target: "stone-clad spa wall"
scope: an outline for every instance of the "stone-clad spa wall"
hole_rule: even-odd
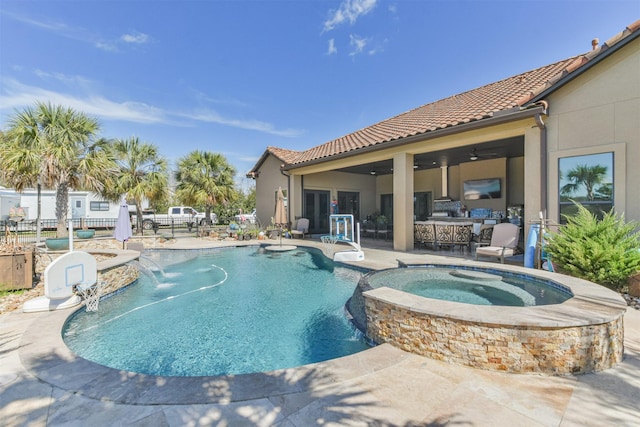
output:
[[[623,315],[607,323],[583,326],[553,327],[517,326],[472,322],[437,316],[413,310],[402,304],[396,304],[386,299],[375,297],[365,292],[366,335],[377,343],[389,343],[406,351],[426,356],[434,359],[483,369],[516,373],[541,373],[555,375],[571,374],[605,370],[620,362],[623,355]]]

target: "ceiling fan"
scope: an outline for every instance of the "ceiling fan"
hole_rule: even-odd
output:
[[[474,161],[478,160],[481,158],[488,158],[495,157],[499,156],[499,153],[480,153],[479,155],[477,151],[474,147],[469,154],[469,160]]]

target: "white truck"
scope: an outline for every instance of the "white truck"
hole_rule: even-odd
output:
[[[235,218],[236,222],[241,223],[246,223],[255,224],[257,218],[256,213],[256,209],[252,209],[254,210],[250,213],[246,214],[240,214],[235,216]]]
[[[187,206],[173,206],[168,208],[167,214],[143,213],[142,227],[146,230],[156,229],[161,227],[176,226],[186,226],[189,230],[189,231],[197,225],[206,225],[205,213],[200,213],[191,207]],[[211,220],[213,224],[217,223],[217,218],[215,213],[211,213]],[[136,223],[135,214],[132,219],[133,223]]]

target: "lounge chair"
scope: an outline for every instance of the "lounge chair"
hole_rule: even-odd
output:
[[[296,238],[296,236],[300,236],[304,239],[306,233],[308,233],[309,227],[309,219],[305,218],[299,218],[297,221],[296,229],[292,230],[291,233],[293,238]]]
[[[476,261],[479,255],[497,257],[499,258],[501,263],[504,263],[504,258],[512,256],[516,254],[519,236],[519,228],[517,225],[509,223],[502,223],[494,225],[493,232],[489,246],[478,246],[476,249]]]

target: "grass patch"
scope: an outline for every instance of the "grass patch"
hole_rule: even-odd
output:
[[[0,290],[0,298],[11,295],[19,295],[25,292],[27,290],[25,289],[22,289],[18,290]]]

